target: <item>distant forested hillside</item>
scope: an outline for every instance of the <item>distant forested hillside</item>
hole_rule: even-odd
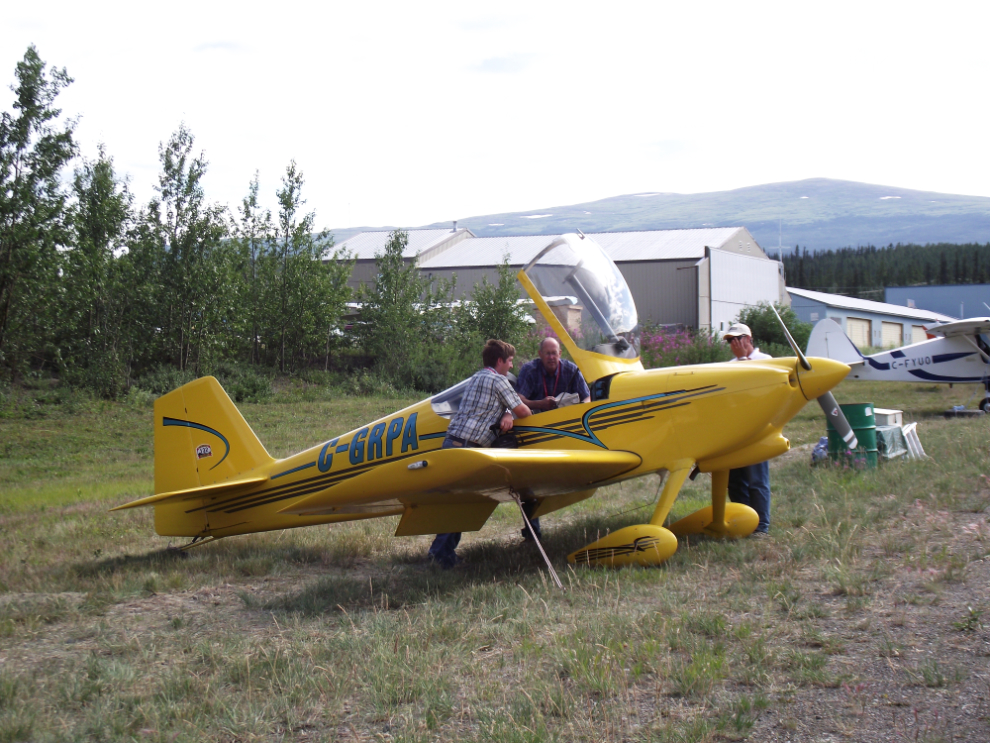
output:
[[[990,242],[982,244],[891,245],[879,248],[873,246],[843,249],[812,253],[806,249],[784,257],[787,285],[793,287],[883,301],[884,287],[931,284],[942,285],[951,284],[990,283]]]
[[[990,198],[938,193],[820,178],[762,185],[726,191],[696,194],[644,193],[618,196],[571,206],[538,207],[529,211],[471,217],[458,220],[458,226],[470,228],[478,236],[533,234],[557,234],[581,229],[585,233],[727,226],[746,226],[763,248],[774,252],[779,243],[785,252],[796,246],[813,251],[862,246],[895,244],[980,243],[990,241]],[[450,226],[448,222],[431,226]]]

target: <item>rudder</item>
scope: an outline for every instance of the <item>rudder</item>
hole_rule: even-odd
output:
[[[864,358],[855,345],[842,330],[838,324],[829,317],[821,320],[815,325],[809,338],[806,352],[809,357],[817,357],[833,359],[848,364],[853,364],[862,362]]]
[[[274,461],[215,378],[203,377],[187,384],[157,399],[154,406],[154,463],[155,494],[202,487],[234,479],[260,466],[270,464]]]

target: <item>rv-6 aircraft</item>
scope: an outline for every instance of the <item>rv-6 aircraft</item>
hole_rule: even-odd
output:
[[[924,326],[926,332],[934,337],[927,340],[868,356],[864,356],[833,319],[825,318],[816,324],[809,339],[807,350],[809,355],[826,357],[841,361],[852,367],[849,379],[925,383],[958,384],[981,383],[985,388],[985,396],[978,407],[986,412],[990,412],[990,317],[964,319],[942,324]]]
[[[847,364],[827,359],[807,359],[793,343],[796,357],[644,370],[637,354],[637,312],[624,278],[602,248],[584,235],[565,234],[538,250],[517,278],[582,371],[592,391],[591,401],[539,413],[516,422],[519,449],[440,449],[446,429],[468,382],[285,459],[273,460],[214,377],[200,378],[157,399],[154,410],[154,494],[118,508],[153,506],[159,535],[194,538],[185,548],[232,535],[398,515],[397,536],[480,530],[499,503],[537,499],[537,517],[590,497],[602,486],[653,473],[668,473],[650,522],[623,528],[568,556],[572,563],[612,565],[661,563],[676,551],[678,536],[703,532],[715,536],[743,537],[757,528],[757,514],[748,506],[726,502],[729,469],[768,460],[790,449],[781,429],[808,401],[817,399],[849,428],[828,392],[849,373]],[[712,473],[712,504],[664,528],[664,523],[686,478],[698,472]]]

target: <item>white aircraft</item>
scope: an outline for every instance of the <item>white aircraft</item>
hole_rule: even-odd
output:
[[[847,379],[912,382],[921,383],[982,383],[986,389],[985,398],[978,407],[986,412],[990,412],[990,317],[972,318],[941,324],[925,326],[926,332],[937,337],[920,342],[868,356],[863,355],[834,320],[827,318],[820,321],[814,327],[807,346],[807,355],[842,361],[853,368]]]

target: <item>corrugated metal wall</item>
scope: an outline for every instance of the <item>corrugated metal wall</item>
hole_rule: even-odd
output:
[[[771,303],[779,301],[779,275],[777,262],[714,249],[709,252],[711,279],[712,329],[720,333],[733,322],[743,308],[765,302]]]
[[[984,303],[990,304],[990,284],[967,284],[962,285],[942,285],[903,287],[886,287],[885,292],[885,301],[903,306],[913,306],[919,309],[932,311],[959,318],[989,316],[990,312]]]
[[[624,262],[616,264],[626,281],[635,300],[641,324],[646,323],[669,324],[680,323],[697,328],[699,319],[698,276],[697,259],[681,260],[640,262]]]
[[[435,269],[424,272],[435,280],[456,278],[455,299],[469,298],[473,292],[475,285],[481,283],[483,278],[487,276],[489,283],[498,283],[498,269],[494,267],[463,267],[452,269]],[[528,296],[517,281],[517,287],[521,298]],[[514,268],[513,276],[518,269]]]

